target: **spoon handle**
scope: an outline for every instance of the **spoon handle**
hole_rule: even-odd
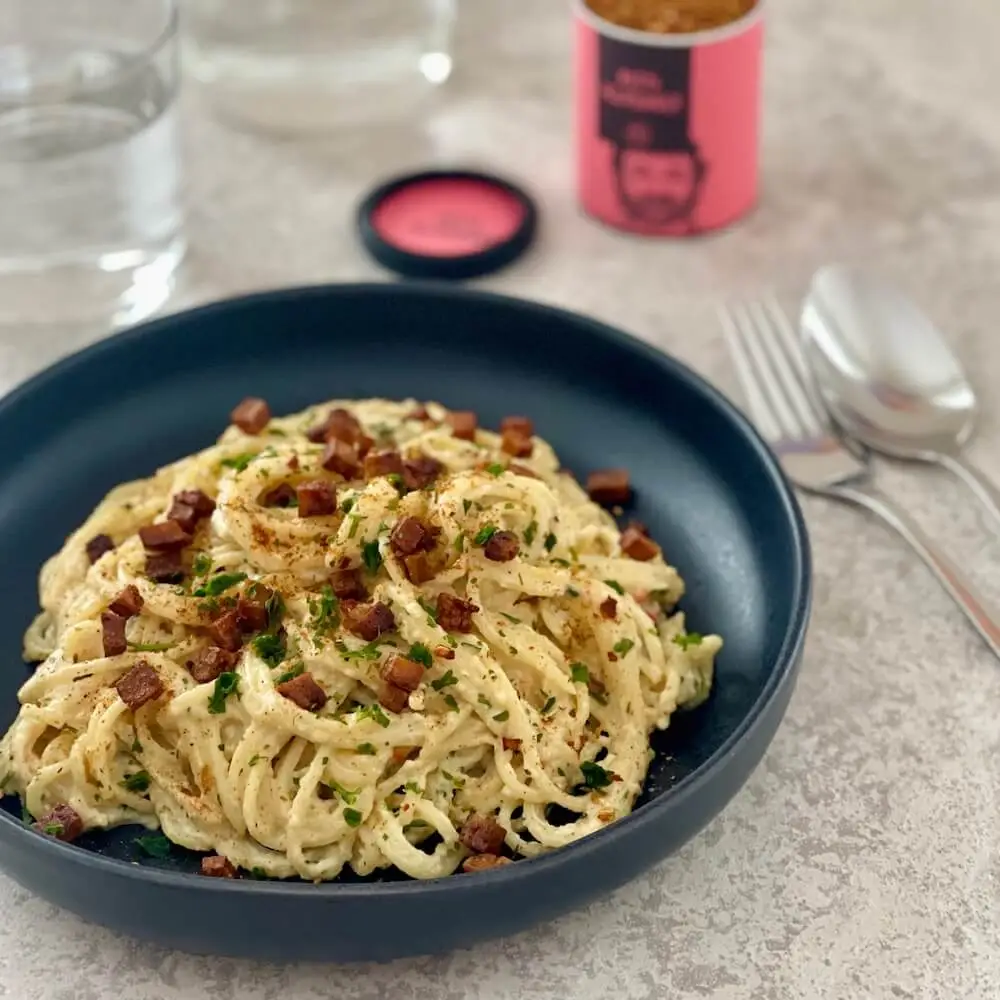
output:
[[[1000,658],[1000,614],[992,608],[962,570],[944,554],[911,517],[891,500],[872,487],[862,489],[849,486],[831,488],[830,494],[867,509],[891,526],[913,549],[933,572],[998,658]]]
[[[967,485],[974,494],[996,519],[1000,522],[1000,488],[980,469],[965,457],[960,455],[942,454],[937,460],[940,465],[952,472]]]

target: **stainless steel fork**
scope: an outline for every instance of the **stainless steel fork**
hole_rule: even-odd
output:
[[[817,402],[794,329],[776,300],[767,299],[748,303],[734,303],[721,308],[720,317],[733,361],[746,398],[751,418],[776,453],[789,479],[802,490],[857,505],[876,515],[897,531],[926,563],[992,649],[1000,658],[1000,615],[993,611],[974,585],[906,513],[874,486],[869,452],[851,441],[850,448],[836,435],[822,406]]]

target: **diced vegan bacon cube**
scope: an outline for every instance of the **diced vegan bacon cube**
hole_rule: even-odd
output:
[[[361,579],[360,573],[356,570],[338,570],[331,573],[329,583],[336,597],[341,600],[345,599],[364,600],[367,595]]]
[[[599,609],[601,614],[605,619],[614,620],[617,614],[617,601],[613,598],[608,597],[602,602]]]
[[[154,552],[146,556],[145,573],[148,578],[159,583],[177,583],[183,579],[184,572],[181,554],[179,550]]]
[[[621,469],[607,469],[593,472],[587,478],[587,492],[591,499],[600,504],[607,506],[626,503],[631,498],[631,490],[629,474],[627,470]]]
[[[185,504],[193,508],[201,519],[209,516],[214,512],[215,506],[215,501],[200,489],[184,490],[174,495],[174,500]]]
[[[341,606],[345,619],[345,623],[350,631],[369,642],[373,641],[383,634],[393,631],[396,626],[394,616],[390,608],[382,602],[366,605],[345,601]]]
[[[516,535],[509,531],[496,531],[487,541],[483,547],[484,554],[488,560],[499,562],[505,562],[510,561],[516,557],[520,548],[520,542]]]
[[[388,683],[384,683],[379,694],[379,703],[387,710],[396,714],[400,714],[408,707],[409,693],[402,689]]]
[[[58,804],[33,824],[33,828],[37,831],[65,842],[70,842],[78,838],[84,831],[84,824],[78,813],[70,806],[66,804]]]
[[[403,462],[399,451],[384,451],[367,455],[364,460],[364,474],[366,479],[373,479],[383,476],[403,474]]]
[[[411,692],[417,689],[423,679],[424,669],[421,664],[400,654],[393,654],[386,661],[381,670],[381,676],[386,682],[407,692]]]
[[[400,519],[393,528],[390,537],[390,545],[396,554],[402,556],[408,556],[420,551],[429,551],[434,545],[434,532],[429,526],[417,517],[408,516]]]
[[[516,431],[511,430],[509,431],[504,431],[502,435],[501,450],[507,454],[516,457],[530,457],[533,451],[534,444],[532,438],[524,435]]]
[[[236,610],[230,610],[219,617],[208,626],[207,630],[210,637],[214,643],[223,649],[232,652],[238,651],[242,645],[242,634]]]
[[[85,548],[89,561],[93,564],[106,553],[115,549],[114,541],[106,534],[98,534],[89,540],[86,544]]]
[[[253,397],[247,397],[239,403],[230,416],[231,423],[250,435],[257,435],[266,427],[272,417],[268,403],[264,399]]]
[[[453,411],[448,414],[446,420],[452,428],[453,437],[474,442],[478,425],[478,416],[472,411]]]
[[[497,868],[512,864],[511,859],[504,857],[491,854],[477,854],[469,857],[464,860],[462,866],[463,871],[467,873],[474,873]]]
[[[249,598],[245,593],[238,598],[235,610],[237,623],[241,631],[245,633],[257,632],[267,627],[268,621],[268,613],[266,605],[263,601]]]
[[[198,651],[191,660],[187,661],[186,665],[193,679],[199,683],[207,683],[213,681],[224,672],[230,671],[235,664],[237,658],[235,654],[222,649],[216,646],[208,646]]]
[[[436,574],[426,552],[418,552],[412,555],[404,557],[403,561],[408,579],[415,585],[419,586],[432,580]]]
[[[162,680],[154,668],[146,661],[140,660],[113,685],[120,696],[130,710],[135,711],[147,703],[162,696],[165,690]]]
[[[177,521],[186,532],[193,534],[199,521],[211,515],[215,507],[214,501],[200,490],[187,490],[174,495],[166,518]]]
[[[519,739],[503,737],[502,740],[503,749],[513,751],[520,751],[522,741]]]
[[[533,436],[535,432],[533,421],[529,418],[524,416],[509,416],[502,419],[500,427],[502,433],[513,432],[529,438]]]
[[[298,500],[296,489],[286,482],[282,482],[265,493],[261,499],[262,504],[267,507],[277,507],[286,508]]]
[[[144,526],[139,529],[139,536],[146,550],[167,550],[183,548],[191,543],[192,537],[177,521],[169,519],[159,523]]]
[[[297,488],[298,508],[299,516],[303,518],[332,515],[336,510],[337,499],[335,485],[326,481],[318,480],[300,484]]]
[[[325,424],[325,438],[332,437],[355,444],[364,435],[362,426],[356,417],[344,408],[336,408],[329,413]]]
[[[420,454],[403,462],[403,478],[405,487],[410,490],[417,490],[422,489],[430,485],[440,476],[444,469],[444,465],[437,460],[426,455]]]
[[[438,595],[436,607],[438,626],[449,632],[469,633],[472,629],[472,615],[480,610],[478,606],[448,593],[442,593]]]
[[[323,468],[336,473],[348,480],[358,477],[361,470],[361,463],[357,448],[351,444],[336,438],[332,438],[327,442],[321,462]]]
[[[433,651],[433,655],[439,658],[447,660],[451,660],[455,659],[456,654],[454,649],[448,645],[440,644],[435,647]]]
[[[660,551],[658,544],[648,537],[643,526],[636,523],[631,523],[622,534],[620,542],[622,551],[631,558],[640,561],[648,561],[655,557]]]
[[[473,853],[497,855],[505,843],[506,832],[493,816],[478,814],[472,814],[465,823],[460,832],[460,842]]]
[[[325,692],[316,681],[311,673],[305,672],[289,680],[277,685],[276,689],[278,693],[306,711],[317,711],[325,706],[328,700]]]
[[[125,634],[126,618],[111,611],[104,611],[101,615],[103,646],[105,656],[113,656],[122,654],[128,649]]]
[[[205,876],[233,879],[238,877],[238,873],[236,867],[225,857],[218,855],[214,855],[201,858],[200,869],[200,873]]]
[[[145,603],[135,584],[128,584],[116,597],[109,606],[108,611],[127,619],[136,615],[140,612]]]

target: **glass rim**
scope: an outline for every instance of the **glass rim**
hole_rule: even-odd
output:
[[[137,65],[145,65],[169,44],[179,33],[180,13],[179,0],[154,0],[161,6],[165,7],[166,18],[164,26],[153,36],[150,42],[140,48],[138,52],[128,57],[115,77],[119,77]]]

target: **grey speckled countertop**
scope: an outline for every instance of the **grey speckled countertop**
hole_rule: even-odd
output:
[[[871,998],[994,998],[1000,995],[1000,751],[1000,668],[914,556],[881,527],[850,510],[807,499],[817,573],[816,611],[802,676],[788,716],[763,764],[724,814],[678,855],[615,895],[537,932],[455,955],[376,968],[281,967],[169,954],[119,938],[56,910],[0,877],[0,996],[21,1000],[305,1000],[392,997],[396,1000],[647,1000],[867,1000]],[[347,224],[355,198],[376,176],[431,162],[479,163],[523,180],[543,203],[544,230],[536,253],[487,285],[592,312],[672,351],[731,393],[736,388],[712,313],[718,298],[774,284],[792,304],[815,266],[835,256],[876,263],[931,311],[950,335],[985,395],[981,434],[972,451],[985,468],[1000,478],[1000,60],[1000,5],[982,0],[773,0],[768,47],[763,199],[756,215],[726,234],[689,243],[647,242],[613,234],[582,219],[574,206],[568,133],[568,25],[563,3],[461,1],[463,20],[459,73],[440,106],[418,127],[303,145],[229,132],[211,120],[192,93],[184,98],[192,249],[175,306],[260,286],[382,276],[359,252]],[[1000,539],[956,485],[934,471],[885,468],[883,483],[965,562],[989,594],[1000,600]],[[94,334],[64,332],[0,338],[0,373],[11,383]]]

